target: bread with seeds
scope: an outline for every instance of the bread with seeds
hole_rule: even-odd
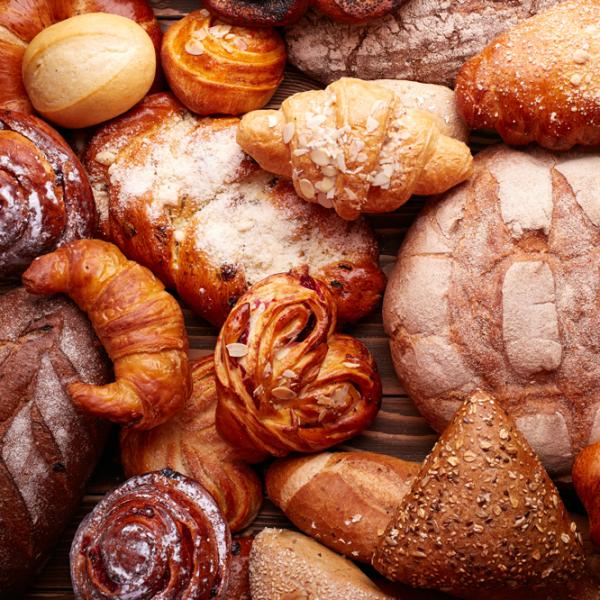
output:
[[[406,107],[401,97],[388,87],[379,83],[346,78],[338,81],[324,90],[314,90],[295,94],[284,101],[279,111],[255,111],[243,116],[237,136],[240,146],[266,170],[291,180],[297,193],[305,200],[334,208],[343,219],[352,220],[364,213],[380,213],[395,210],[414,194],[434,194],[443,192],[468,178],[471,172],[472,156],[466,144],[443,133],[436,118],[426,111]]]
[[[596,0],[569,0],[523,22],[495,39],[478,55],[465,64],[458,75],[456,86],[458,102],[468,124],[475,129],[496,129],[506,143],[521,145],[536,142],[542,146],[554,150],[567,150],[578,144],[592,146],[600,145],[600,2]]]
[[[555,596],[558,589],[567,589],[586,577],[585,559],[579,533],[568,515],[557,490],[523,436],[495,399],[481,391],[472,394],[459,410],[425,461],[408,494],[403,498],[379,543],[373,564],[385,577],[417,587],[432,588],[465,598],[479,599],[500,592],[511,594],[520,590],[549,591],[551,597],[577,597],[569,595]]]
[[[236,118],[199,118],[188,111],[169,93],[150,95],[130,112],[101,128],[90,142],[84,162],[89,174],[104,236],[114,241],[128,257],[148,267],[168,286],[174,288],[189,308],[219,327],[235,303],[251,285],[270,275],[303,266],[325,282],[336,300],[340,321],[356,320],[371,311],[379,301],[386,280],[378,265],[378,248],[374,234],[365,221],[346,223],[332,212],[300,200],[290,185],[261,170],[242,150],[235,140],[239,122]]]

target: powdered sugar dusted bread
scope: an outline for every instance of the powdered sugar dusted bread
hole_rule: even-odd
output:
[[[574,456],[589,443],[600,438],[600,374],[598,349],[600,345],[600,277],[596,259],[600,240],[599,181],[600,161],[599,154],[552,154],[539,150],[524,152],[498,146],[476,156],[474,178],[429,205],[413,225],[405,239],[387,289],[384,304],[384,325],[390,337],[392,356],[400,380],[427,420],[440,432],[469,392],[478,386],[494,393],[512,416],[548,470],[555,475],[568,475]]]
[[[389,15],[365,25],[343,25],[315,12],[309,12],[296,24],[286,29],[286,37],[290,61],[307,74],[325,83],[330,83],[343,76],[351,76],[367,79],[394,78],[449,85],[453,85],[455,76],[465,60],[481,51],[490,40],[516,23],[555,4],[558,0],[496,0],[490,3],[477,0],[408,0]]]
[[[90,475],[101,450],[105,431],[100,421],[76,411],[66,391],[67,384],[79,379],[94,384],[105,384],[109,376],[106,359],[88,321],[72,302],[61,298],[50,299],[29,295],[22,289],[17,289],[0,296],[0,393],[2,400],[0,414],[0,577],[0,589],[4,597],[20,597],[17,591],[27,584],[32,573],[41,567],[80,499],[86,478]]]
[[[309,264],[311,275],[324,279],[338,301],[339,316],[343,320],[353,320],[370,311],[377,301],[384,285],[384,278],[377,265],[377,247],[372,233],[363,221],[348,224],[323,207],[309,205],[298,198],[289,184],[281,182],[258,168],[236,143],[238,119],[200,119],[187,111],[169,94],[160,94],[149,97],[134,110],[100,130],[91,143],[86,158],[104,234],[114,240],[128,256],[149,267],[168,285],[175,288],[190,307],[215,324],[221,324],[238,297],[252,284],[269,275]]]

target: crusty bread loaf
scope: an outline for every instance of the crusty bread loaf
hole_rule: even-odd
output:
[[[297,23],[285,30],[290,61],[307,74],[325,83],[330,83],[343,76],[351,76],[366,79],[394,78],[441,84],[453,86],[455,76],[465,60],[481,51],[490,40],[519,21],[555,4],[558,0],[495,0],[489,3],[478,0],[409,0],[389,15],[366,25],[353,26],[336,23],[327,17],[311,11]]]
[[[252,600],[391,600],[391,596],[384,594],[360,569],[344,558],[334,553],[310,538],[298,533],[275,529],[264,529],[255,537],[250,556],[250,586]]]
[[[107,13],[88,13],[69,18],[46,28],[33,39],[25,51],[22,67],[23,81],[32,105],[46,119],[63,127],[78,128],[91,126],[115,117],[128,110],[146,95],[155,77],[157,63],[154,45],[151,38],[142,27],[129,18]]]
[[[266,489],[269,497],[299,529],[336,551],[352,559],[370,563],[378,542],[403,497],[408,491],[420,467],[419,463],[408,462],[394,457],[368,452],[342,452],[338,453],[323,453],[306,457],[282,459],[272,464],[266,475]]]
[[[392,358],[400,381],[429,423],[441,432],[463,400],[476,385],[493,392],[513,417],[548,470],[556,476],[569,476],[574,455],[587,444],[600,438],[600,303],[600,277],[596,265],[600,238],[597,188],[600,184],[600,156],[596,153],[554,155],[541,150],[519,151],[500,146],[481,152],[475,159],[475,173],[469,182],[433,202],[419,216],[406,237],[387,288],[383,311],[385,328],[391,339]]]
[[[67,385],[77,379],[96,384],[105,383],[109,378],[108,362],[85,316],[68,300],[58,297],[50,299],[29,295],[21,288],[0,296],[0,395],[2,399],[0,411],[0,597],[16,598],[20,589],[29,583],[31,574],[40,569],[82,495],[85,481],[90,474],[101,451],[106,430],[104,424],[76,410],[66,391]]]

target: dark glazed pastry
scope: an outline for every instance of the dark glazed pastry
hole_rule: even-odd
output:
[[[250,288],[233,309],[221,330],[215,350],[215,364],[219,397],[216,420],[219,433],[243,451],[245,460],[260,461],[268,455],[283,456],[291,452],[317,452],[353,437],[369,426],[377,414],[381,399],[381,383],[373,357],[362,343],[352,337],[334,333],[336,325],[336,304],[324,283],[300,272],[271,276]]]
[[[37,117],[0,110],[0,278],[17,275],[22,272],[34,258],[74,239],[92,237],[96,229],[97,216],[91,189],[87,176],[72,150],[57,132]]]
[[[83,600],[117,599],[204,600],[226,600],[225,592],[228,580],[231,540],[228,527],[213,499],[200,484],[173,471],[166,470],[132,478],[104,498],[80,524],[71,547],[71,576],[76,598]]]

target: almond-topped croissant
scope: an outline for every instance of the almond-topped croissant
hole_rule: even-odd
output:
[[[192,388],[187,355],[188,343],[181,309],[173,297],[166,292],[163,285],[148,269],[126,259],[116,246],[99,240],[82,240],[69,243],[52,253],[37,258],[23,275],[23,283],[29,292],[40,294],[66,293],[87,313],[97,335],[113,362],[116,382],[103,386],[96,386],[78,382],[70,383],[68,391],[74,403],[93,414],[140,429],[149,429],[163,423],[182,407]]]
[[[414,194],[435,194],[444,192],[469,177],[472,166],[472,156],[466,144],[441,133],[436,119],[426,111],[405,107],[400,97],[389,88],[377,83],[344,77],[323,90],[315,90],[295,94],[284,101],[280,110],[253,111],[243,117],[238,133],[238,144],[267,171],[292,179],[297,193],[306,200],[334,208],[341,217],[350,220],[355,219],[362,213],[379,213],[395,210]]]
[[[283,456],[291,452],[317,452],[353,437],[371,424],[379,409],[381,398],[381,383],[374,360],[366,347],[353,337],[334,333],[336,322],[336,304],[325,283],[302,272],[272,275],[252,286],[233,308],[219,335],[215,351],[218,397],[216,422],[219,432],[242,452],[246,461],[260,461],[268,455]]]

